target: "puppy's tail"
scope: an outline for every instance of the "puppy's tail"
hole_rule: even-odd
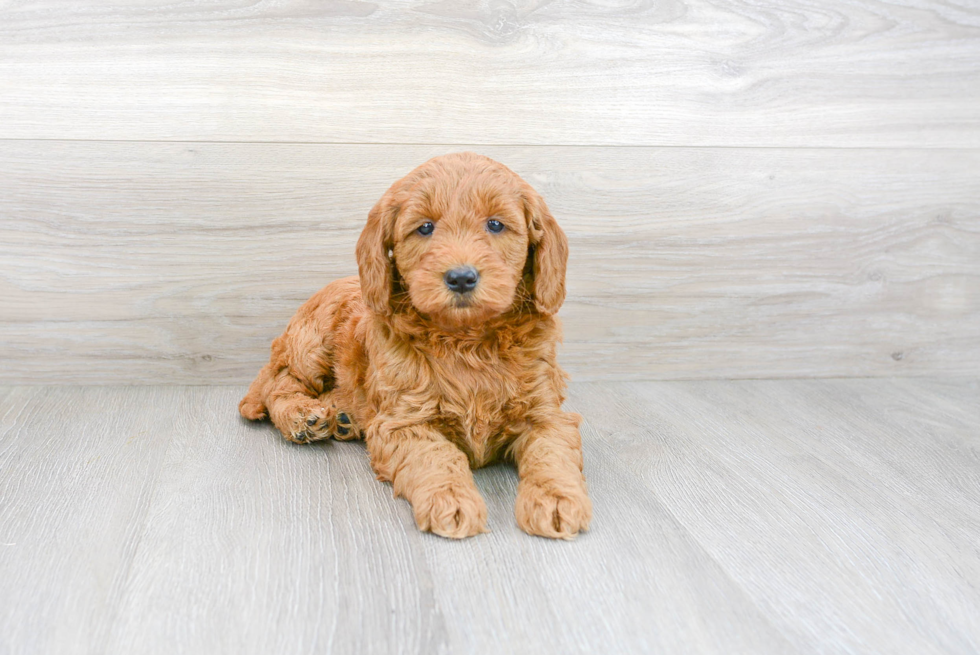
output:
[[[251,420],[259,420],[268,417],[268,412],[265,403],[268,386],[273,378],[273,368],[271,363],[263,367],[251,384],[246,394],[240,402],[238,408],[241,415],[245,418]]]

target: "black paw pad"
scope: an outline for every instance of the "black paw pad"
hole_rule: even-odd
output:
[[[315,425],[319,418],[315,416],[313,416],[306,421],[307,426],[311,426]]]
[[[349,417],[345,413],[341,412],[337,418],[337,422],[342,425],[349,425],[350,423]]]
[[[346,427],[340,426],[337,429],[337,434],[344,436],[348,434],[350,430]]]
[[[304,431],[295,435],[296,440],[302,443],[305,443],[309,441],[310,437],[309,432]]]

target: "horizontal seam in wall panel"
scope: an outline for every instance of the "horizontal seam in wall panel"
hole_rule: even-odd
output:
[[[578,375],[572,375],[572,383],[620,383],[624,384],[639,383],[739,382],[772,381],[784,382],[797,381],[840,381],[863,380],[892,381],[913,380],[918,381],[929,380],[937,382],[968,383],[975,382],[980,384],[980,376],[952,374],[937,374],[933,372],[924,372],[920,374],[910,373],[902,375],[865,375],[843,376],[839,375],[823,376],[818,375],[785,377],[776,376],[722,377],[715,376],[691,377],[638,377],[608,377],[596,378]],[[0,380],[0,389],[23,388],[61,388],[70,386],[76,388],[191,388],[209,387],[247,389],[249,382],[233,383],[198,382],[167,383],[139,382],[114,382],[105,384],[68,382],[62,383],[47,381],[42,382],[6,381]]]
[[[61,143],[172,144],[244,145],[288,145],[354,147],[476,147],[499,148],[567,148],[590,149],[655,149],[752,150],[875,151],[923,151],[980,152],[980,146],[949,147],[945,146],[798,146],[698,145],[614,144],[545,144],[446,142],[421,143],[401,142],[344,142],[322,141],[269,141],[162,139],[82,139],[60,138],[0,138],[0,143],[28,143],[32,142]]]

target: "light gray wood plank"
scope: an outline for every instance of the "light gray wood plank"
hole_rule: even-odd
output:
[[[658,496],[680,525],[685,526],[797,648],[826,652],[971,653],[980,647],[980,557],[980,488],[975,450],[976,425],[935,409],[944,396],[931,391],[930,383],[853,380],[617,384],[574,386],[570,405],[588,416],[587,436],[601,440]],[[976,396],[957,405],[976,415]],[[896,404],[905,410],[896,420],[886,409]],[[957,385],[976,394],[976,382]]]
[[[63,388],[16,388],[0,391],[0,627],[0,652],[12,655],[43,653],[102,653],[134,552],[139,544],[143,520],[151,501],[157,473],[173,432],[172,408],[179,393],[174,389]]]
[[[512,167],[543,192],[571,242],[563,362],[577,379],[798,377],[969,374],[980,367],[980,151],[577,148],[479,148]],[[354,245],[369,208],[393,180],[427,158],[447,151],[439,146],[323,146],[319,145],[8,142],[0,144],[0,380],[35,383],[183,383],[248,382],[267,357],[269,345],[304,299],[332,279],[356,273]]]
[[[517,527],[513,513],[518,478],[509,465],[477,472],[476,478],[488,503],[491,534],[448,549],[442,540],[426,540],[426,552],[440,605],[453,608],[447,626],[456,652],[635,653],[784,653],[793,650],[788,640],[698,544],[662,504],[602,443],[588,442],[584,445],[585,469],[595,517],[589,531],[570,543],[527,538]]]
[[[967,540],[980,538],[980,386],[976,380],[958,382],[928,379],[921,381],[890,380],[884,391],[846,379],[829,385],[796,382],[780,390],[785,396],[806,394],[819,423],[818,435],[830,430],[832,436],[842,437],[839,443],[831,443],[845,460],[857,462],[885,489],[916,507],[926,516],[949,516],[950,532],[962,532]],[[980,558],[980,539],[971,547]],[[765,393],[776,395],[770,384],[765,384]]]
[[[174,442],[161,471],[154,502],[147,519],[108,644],[106,653],[308,653],[312,652],[401,653],[440,653],[446,639],[443,609],[435,604],[430,575],[408,507],[391,500],[389,488],[375,481],[362,444],[322,443],[302,448],[284,441],[268,424],[250,424],[237,416],[236,406],[244,388],[198,388],[177,408]]]
[[[920,0],[856,3],[845,0],[718,1],[680,0],[653,3],[491,2],[363,2],[359,1],[193,4],[133,3],[105,5],[64,0],[0,5],[0,122],[3,138],[412,143],[894,147],[980,147],[980,16],[973,4]]]
[[[591,652],[612,647],[629,653],[665,645],[695,653],[785,652],[786,642],[645,491],[611,468],[602,453],[591,453],[589,474],[600,517],[592,533],[573,543],[554,543],[520,533],[512,516],[516,479],[510,470],[499,467],[477,474],[491,513],[491,533],[460,543],[417,532],[407,502],[390,498],[391,486],[375,481],[361,444],[324,444],[302,448],[285,442],[266,424],[245,424],[233,415],[240,389],[201,388],[189,405],[180,407],[174,442],[162,471],[110,640],[109,653],[235,652],[246,653],[354,652],[363,653],[504,652]]]

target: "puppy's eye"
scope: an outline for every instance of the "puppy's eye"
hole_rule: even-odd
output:
[[[431,235],[434,230],[434,224],[427,221],[420,226],[416,231],[419,235],[426,236]]]
[[[487,230],[493,233],[500,233],[504,228],[504,224],[500,221],[496,219],[489,219],[486,224]]]

